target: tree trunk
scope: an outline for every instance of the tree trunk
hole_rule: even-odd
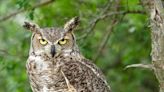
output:
[[[142,0],[142,3],[144,3],[144,5],[148,5],[148,8],[147,9],[149,10],[150,18],[150,22],[152,30],[151,32],[152,46],[152,50],[151,54],[152,58],[152,63],[154,67],[154,72],[159,83],[160,91],[160,92],[164,92],[164,9],[162,3],[162,1],[161,0]],[[146,3],[144,2],[146,1]]]

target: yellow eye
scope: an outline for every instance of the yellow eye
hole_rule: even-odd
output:
[[[39,39],[39,41],[42,45],[46,45],[48,42],[44,39]]]
[[[67,39],[63,39],[58,42],[60,45],[63,45],[67,43]]]

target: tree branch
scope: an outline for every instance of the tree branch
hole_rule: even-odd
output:
[[[29,10],[30,10],[44,6],[49,4],[55,1],[56,0],[49,0],[45,1],[41,3],[35,5],[27,9],[22,9],[8,15],[0,18],[0,22],[4,21],[12,17],[16,16],[16,15],[26,11]]]
[[[78,40],[87,38],[89,35],[94,29],[96,25],[99,21],[107,18],[112,16],[119,15],[133,14],[146,14],[146,12],[145,11],[141,11],[137,10],[139,11],[120,11],[107,13],[99,16],[90,22],[89,26],[86,28],[84,28],[88,30],[84,33],[86,34],[84,34],[78,38],[76,39]]]
[[[106,35],[104,37],[99,47],[98,46],[98,50],[95,56],[94,57],[93,61],[96,62],[97,59],[102,52],[102,51],[106,45],[109,39],[110,35],[113,30],[113,27],[119,22],[115,20],[113,20],[112,23],[113,25],[109,27],[111,28],[108,28],[107,32],[105,32]]]
[[[78,40],[87,38],[88,36],[95,27],[98,22],[102,19],[104,19],[102,17],[105,13],[106,15],[106,13],[109,9],[111,6],[111,0],[108,0],[107,5],[105,6],[106,7],[101,10],[103,11],[99,13],[101,14],[99,15],[95,18],[94,19],[94,20],[90,22],[89,26],[86,26],[88,27],[84,29],[87,29],[86,33],[80,37],[76,39]]]
[[[147,69],[154,70],[154,68],[152,64],[130,64],[132,65],[128,65],[124,68],[126,69],[131,68],[143,68]]]
[[[93,62],[97,61],[98,57],[100,56],[108,41],[111,33],[113,31],[113,27],[120,21],[121,21],[123,17],[127,14],[132,13],[140,13],[145,14],[145,12],[141,11],[125,11],[127,12],[123,11],[122,12],[118,12],[118,14],[122,14],[124,16],[118,21],[116,16],[114,16],[114,17],[111,24],[112,24],[108,30],[107,31],[106,33],[105,31],[105,35],[102,40],[98,48],[98,51],[94,57],[93,61],[95,61]],[[115,11],[117,12],[119,9],[118,4],[119,6],[119,2],[117,2]],[[106,14],[100,18],[102,18],[102,19],[107,17],[110,15]]]

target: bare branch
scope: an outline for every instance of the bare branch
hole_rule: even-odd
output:
[[[0,22],[4,21],[12,17],[16,16],[16,15],[26,11],[29,10],[30,10],[44,6],[49,4],[55,1],[56,0],[47,0],[47,1],[37,4],[27,9],[22,9],[15,12],[6,16],[0,18]]]
[[[126,70],[124,69],[135,68],[143,68],[147,69],[154,70],[154,68],[152,64],[132,64],[127,66],[123,69]]]
[[[94,63],[95,62],[102,52],[102,51],[106,45],[108,40],[109,40],[110,35],[113,30],[113,28],[118,22],[119,21],[115,18],[117,18],[115,15],[112,21],[112,25],[108,28],[106,33],[105,34],[105,35],[102,40],[100,44],[98,49],[98,53],[95,55],[93,61],[94,59]],[[118,6],[120,2],[117,2],[115,11],[118,11]],[[105,16],[104,16],[102,17],[107,17]]]
[[[76,39],[78,40],[87,38],[87,37],[94,29],[96,25],[99,21],[112,16],[119,15],[133,14],[146,14],[146,12],[144,11],[119,11],[115,12],[112,12],[101,15],[96,18],[90,22],[90,25],[85,29],[87,29],[86,33],[81,36],[78,38]]]
[[[92,30],[90,30],[90,32],[87,32],[86,35],[83,35],[87,37],[89,34],[93,29],[94,28],[97,22],[110,16],[115,15],[112,21],[110,28],[109,27],[106,33],[105,31],[105,36],[103,36],[103,38],[98,48],[98,51],[94,57],[93,61],[94,59],[94,63],[101,54],[106,45],[108,40],[109,40],[110,35],[113,30],[113,28],[118,22],[119,21],[121,21],[123,17],[127,14],[146,14],[146,12],[144,11],[138,11],[140,10],[132,11],[119,11],[119,6],[120,2],[118,1],[116,5],[116,9],[115,7],[114,12],[108,13],[109,12],[104,12],[103,15],[99,16],[96,20],[96,21],[93,22],[93,24],[94,26],[91,26]],[[117,17],[116,16],[120,14],[123,15],[121,19],[119,20],[117,20]]]
[[[106,45],[108,40],[109,40],[110,35],[113,30],[113,27],[119,22],[114,20],[113,23],[112,27],[111,25],[110,27],[105,34],[106,34],[103,39],[99,47],[98,48],[97,54],[95,55],[93,61],[95,62],[99,56]]]
[[[85,34],[78,38],[77,39],[77,40],[82,39],[84,39],[88,37],[88,36],[95,27],[99,20],[100,21],[101,20],[103,15],[106,14],[106,13],[109,9],[111,6],[111,2],[113,1],[109,0],[108,0],[107,5],[106,4],[105,8],[102,9],[102,13],[101,11],[99,16],[96,17],[98,18],[94,18],[94,20],[90,22],[89,26],[87,26],[86,30],[87,28],[87,30]]]

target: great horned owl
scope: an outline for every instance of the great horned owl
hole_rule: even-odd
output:
[[[33,92],[110,92],[110,88],[107,83],[104,76],[100,70],[91,62],[88,59],[84,58],[82,54],[80,53],[78,48],[76,44],[76,39],[73,33],[74,28],[79,24],[79,19],[80,18],[76,17],[68,21],[63,28],[41,28],[37,25],[29,22],[25,22],[24,27],[29,30],[33,33],[31,39],[31,45],[29,53],[29,55],[26,66],[31,86]]]

